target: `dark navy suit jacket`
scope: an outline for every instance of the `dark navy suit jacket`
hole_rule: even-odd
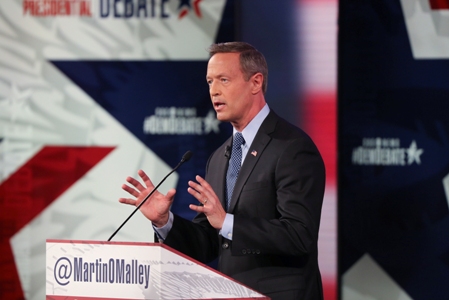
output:
[[[232,197],[229,212],[234,214],[234,225],[232,241],[223,238],[209,223],[203,214],[197,215],[192,222],[175,215],[173,226],[165,241],[166,244],[202,262],[207,263],[219,256],[218,270],[232,277],[246,285],[274,299],[323,299],[321,279],[318,264],[317,242],[325,183],[324,163],[313,141],[300,129],[290,124],[271,111],[258,131],[241,168]],[[224,206],[225,196],[225,182],[228,160],[225,154],[227,148],[232,145],[232,137],[211,155],[206,168],[206,179],[211,185]]]

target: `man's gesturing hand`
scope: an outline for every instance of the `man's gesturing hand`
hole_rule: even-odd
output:
[[[156,227],[161,227],[168,222],[169,214],[169,210],[174,198],[176,191],[175,189],[170,189],[166,195],[156,191],[153,194],[140,208],[140,210],[146,218],[153,222]],[[154,185],[150,179],[144,171],[140,170],[139,169],[138,174],[144,182],[144,186],[137,180],[131,177],[127,177],[126,181],[131,185],[123,184],[121,188],[136,198],[120,198],[119,202],[135,206],[138,206],[149,193],[154,189]]]
[[[189,185],[188,192],[204,205],[200,206],[191,204],[189,208],[195,211],[200,213],[204,213],[208,219],[209,223],[216,229],[221,229],[226,215],[221,203],[216,194],[208,182],[200,176],[195,176],[198,183],[193,181],[188,182]]]

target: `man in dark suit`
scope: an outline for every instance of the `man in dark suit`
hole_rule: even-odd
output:
[[[195,181],[189,181],[188,192],[199,201],[200,205],[189,205],[190,209],[199,213],[191,222],[173,214],[169,210],[176,191],[172,188],[166,195],[156,192],[141,208],[142,213],[152,222],[158,240],[206,264],[219,256],[218,270],[274,299],[323,299],[321,280],[318,264],[317,242],[325,182],[325,174],[323,161],[313,141],[300,129],[290,124],[271,111],[265,101],[268,70],[264,56],[250,45],[242,42],[213,44],[209,49],[210,55],[206,76],[211,98],[218,120],[232,123],[234,135],[212,154],[207,164],[205,180],[198,175]],[[121,198],[120,202],[136,206],[155,186],[141,169],[138,173],[146,186],[130,176],[126,179],[131,185],[122,185],[124,189],[137,199]]]

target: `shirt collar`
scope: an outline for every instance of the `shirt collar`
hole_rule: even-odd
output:
[[[249,147],[252,143],[261,125],[269,113],[270,109],[266,103],[265,105],[259,112],[243,130],[242,132],[241,132],[245,140],[245,147]],[[233,136],[237,131],[234,127],[233,132]]]

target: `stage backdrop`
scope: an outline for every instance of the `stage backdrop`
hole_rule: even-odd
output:
[[[449,299],[449,217],[448,213],[449,185],[449,0],[367,0],[359,1],[341,0],[340,5],[339,28],[339,88],[338,97],[339,124],[338,135],[339,171],[338,175],[339,217],[339,276],[342,299],[373,299],[406,300]]]
[[[173,210],[188,218],[194,216],[184,208],[193,200],[187,193],[187,181],[197,174],[204,175],[204,167],[211,152],[229,136],[231,128],[217,121],[210,102],[205,76],[208,57],[207,48],[212,42],[233,40],[233,1],[169,0],[143,1],[130,0],[0,0],[0,299],[43,299],[45,294],[45,242],[46,238],[61,239],[106,240],[134,209],[118,203],[118,198],[127,195],[120,188],[128,175],[137,176],[136,171],[143,168],[156,184],[176,165],[187,150],[194,152],[193,158],[168,179],[161,190],[177,187],[178,195]],[[153,241],[153,233],[149,222],[137,213],[113,240],[124,241]]]

